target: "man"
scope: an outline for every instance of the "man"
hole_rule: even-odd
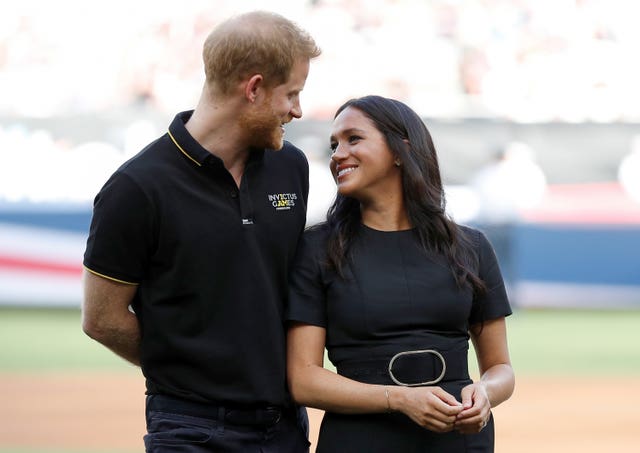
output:
[[[117,170],[95,198],[93,218],[84,259],[85,269],[83,331],[127,360],[142,367],[147,389],[145,446],[148,452],[198,452],[239,451],[288,452],[309,451],[305,430],[306,414],[295,409],[286,390],[283,306],[287,284],[287,272],[304,225],[308,188],[308,167],[303,152],[283,140],[284,124],[303,115],[298,101],[308,73],[310,61],[321,53],[310,35],[288,20],[271,12],[252,12],[232,18],[214,29],[205,42],[203,52],[206,81],[195,111],[178,113],[166,133]]]

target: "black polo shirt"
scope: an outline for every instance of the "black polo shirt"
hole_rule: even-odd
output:
[[[139,284],[133,305],[141,326],[141,363],[149,394],[161,393],[199,401],[245,405],[264,404],[277,405],[286,403],[284,309],[288,281],[287,276],[304,225],[308,190],[308,166],[304,153],[286,141],[282,150],[252,150],[239,189],[221,160],[200,146],[183,126],[193,112],[184,112],[177,115],[166,134],[151,144],[117,170],[95,198],[93,217],[83,264],[90,271],[114,280]]]

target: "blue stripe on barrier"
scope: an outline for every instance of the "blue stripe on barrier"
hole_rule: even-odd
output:
[[[6,223],[20,226],[46,228],[48,229],[79,233],[88,233],[92,214],[92,210],[90,206],[75,206],[68,208],[49,206],[45,206],[36,207],[22,206],[11,207],[13,209],[3,209],[0,205],[0,223]]]
[[[515,279],[556,282],[570,282],[588,284],[631,285],[640,285],[640,225],[614,225],[522,224],[515,227],[514,242]]]

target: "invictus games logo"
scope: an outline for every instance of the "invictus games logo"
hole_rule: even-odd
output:
[[[297,193],[281,193],[279,194],[269,194],[268,199],[271,204],[275,210],[289,210],[294,207],[297,199]]]

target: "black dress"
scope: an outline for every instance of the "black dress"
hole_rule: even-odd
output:
[[[510,315],[511,311],[495,254],[484,234],[471,228],[461,227],[474,246],[478,256],[477,269],[488,290],[484,297],[474,298],[471,289],[458,289],[444,256],[434,253],[425,253],[420,247],[414,230],[384,232],[361,226],[351,249],[351,260],[342,279],[326,267],[326,251],[327,229],[324,225],[305,232],[292,273],[287,319],[326,328],[326,345],[329,357],[339,373],[360,381],[375,384],[395,385],[388,371],[389,359],[399,352],[432,349],[443,354],[447,363],[447,374],[437,384],[460,400],[460,393],[463,387],[471,383],[467,368],[469,325]],[[464,435],[457,432],[435,433],[420,427],[402,413],[346,415],[326,412],[322,423],[317,452],[492,452],[494,441],[493,419],[479,434]],[[405,383],[425,382],[438,376],[443,368],[434,354],[415,355],[420,360],[427,358],[437,364],[424,367],[420,364],[415,369],[434,368],[416,382],[400,378]]]

